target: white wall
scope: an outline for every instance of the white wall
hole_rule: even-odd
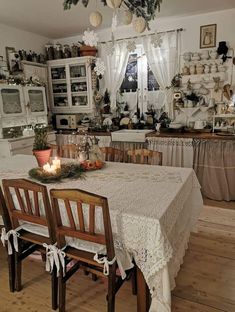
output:
[[[227,41],[231,48],[235,49],[235,37],[234,33],[235,25],[235,9],[230,9],[232,10],[227,10],[197,15],[178,17],[165,18],[157,19],[151,24],[151,29],[150,33],[157,31],[164,31],[178,28],[182,28],[185,30],[181,33],[182,37],[182,53],[186,51],[199,51],[200,37],[200,26],[208,24],[217,24],[217,46],[219,41]],[[115,39],[132,36],[136,36],[136,34],[131,26],[121,26],[116,30]],[[110,40],[111,36],[111,31],[112,30],[108,29],[97,31],[100,39],[100,41],[105,41]],[[81,39],[81,35],[71,37],[63,38],[56,40],[62,43],[62,44],[67,43],[71,44],[76,42]]]
[[[6,46],[10,47],[14,47],[17,50],[23,49],[28,51],[31,50],[36,52],[37,53],[44,53],[44,46],[49,40],[48,38],[26,31],[25,31],[12,27],[2,24],[0,24],[0,55],[5,57],[5,48]]]
[[[182,35],[183,41],[183,51],[194,51],[199,50],[200,26],[208,24],[217,24],[217,42],[224,40],[230,42],[231,47],[235,48],[235,38],[234,34],[235,22],[235,8],[230,10],[220,11],[209,13],[197,15],[178,17],[164,18],[160,18],[151,23],[151,29],[150,33],[156,31],[164,31],[177,28],[182,28],[185,30]],[[121,38],[124,36],[137,36],[136,32],[133,30],[132,26],[120,26],[116,31],[115,38]],[[103,30],[98,30],[100,41],[106,41],[111,39],[111,29],[105,29]],[[58,39],[55,40],[62,43],[67,43],[71,44],[81,39],[81,33],[76,36]]]

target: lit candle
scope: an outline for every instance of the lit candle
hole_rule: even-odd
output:
[[[56,158],[52,160],[52,164],[57,168],[55,169],[60,169],[61,167],[61,160],[57,158],[59,157],[54,157]]]
[[[48,163],[44,165],[43,168],[44,171],[48,172],[49,169],[50,171],[50,164]]]
[[[43,168],[43,169],[45,172],[55,174],[56,172],[56,166],[55,165],[51,165],[48,163],[44,165]]]

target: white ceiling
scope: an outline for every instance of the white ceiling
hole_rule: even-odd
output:
[[[81,33],[89,26],[89,14],[96,9],[96,0],[90,0],[89,8],[84,8],[81,3],[76,6],[74,6],[68,11],[63,11],[63,0],[42,0],[38,1],[34,0],[0,0],[0,23],[6,24],[12,26],[48,37],[52,39],[66,37]],[[206,12],[235,8],[235,0],[163,0],[161,11],[157,18],[173,16],[189,15]],[[111,25],[112,11],[109,7],[104,7],[101,2],[97,0],[97,9],[101,11],[103,16],[103,21],[102,28],[106,28]]]

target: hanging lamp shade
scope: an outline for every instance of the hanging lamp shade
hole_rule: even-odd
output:
[[[111,8],[114,9],[119,8],[123,0],[106,0],[107,5]]]
[[[129,10],[125,10],[122,17],[122,21],[124,25],[128,25],[131,24],[133,17],[132,11],[131,13]]]
[[[145,19],[142,17],[138,17],[134,20],[133,20],[132,24],[134,29],[135,29],[135,31],[139,33],[143,33],[145,30],[147,26]]]
[[[97,27],[101,25],[103,17],[102,16],[100,12],[98,11],[94,11],[96,12],[92,12],[90,15],[89,19],[90,23],[93,27]]]

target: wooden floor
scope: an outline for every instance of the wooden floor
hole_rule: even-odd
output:
[[[184,259],[184,263],[176,280],[177,285],[172,294],[172,312],[219,312],[224,311],[235,312],[235,203],[225,203],[211,202],[206,199],[204,209],[200,217],[199,224],[199,232],[191,236],[189,248]],[[5,250],[0,246],[0,312],[47,312],[52,311],[50,307],[50,285],[49,276],[44,270],[44,264],[34,259],[26,260],[23,267],[23,283],[24,288],[21,292],[12,294],[8,290],[8,282]],[[69,281],[67,291],[67,312],[102,312],[106,311],[105,290],[105,282],[101,280],[94,282],[88,277],[79,273]],[[116,312],[136,312],[136,297],[132,296],[131,291],[131,285],[127,282],[117,295]]]

